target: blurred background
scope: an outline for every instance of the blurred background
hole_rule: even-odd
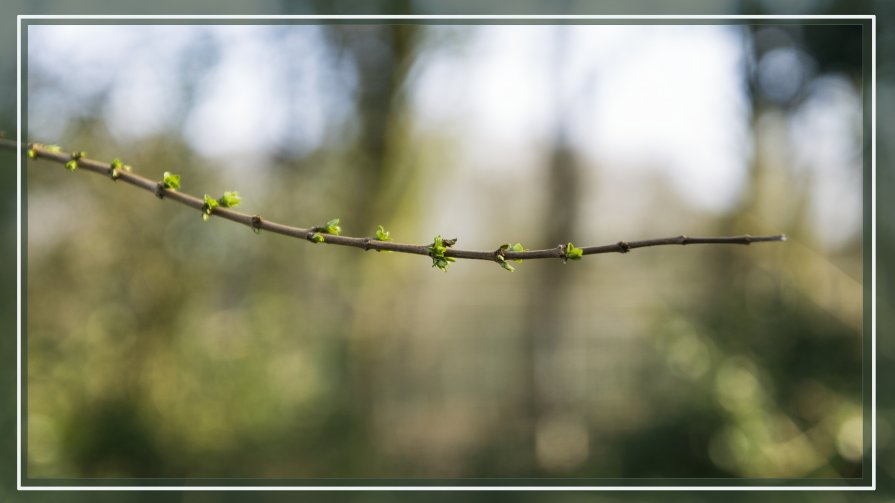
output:
[[[511,274],[488,262],[460,261],[441,274],[423,257],[316,246],[213,219],[105,178],[35,161],[27,168],[27,475],[36,478],[127,477],[312,477],[855,478],[868,466],[862,402],[864,268],[863,161],[869,138],[861,134],[869,83],[862,80],[862,30],[857,25],[476,25],[363,23],[316,25],[39,25],[28,28],[28,138],[107,160],[118,157],[150,179],[170,170],[183,176],[183,191],[200,195],[239,190],[245,212],[302,227],[339,217],[347,235],[368,236],[382,223],[398,242],[429,243],[435,234],[459,238],[458,248],[491,250],[508,241],[543,249],[569,240],[580,246],[676,235],[788,234],[787,243],[653,248],[587,258],[580,262],[526,261]],[[883,417],[879,442],[891,435]]]

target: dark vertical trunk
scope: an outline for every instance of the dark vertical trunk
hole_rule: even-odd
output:
[[[382,202],[382,194],[389,183],[392,159],[402,147],[400,128],[404,105],[404,84],[414,56],[418,27],[409,25],[336,25],[331,27],[329,35],[357,70],[357,139],[350,152],[350,176],[345,187],[352,195],[348,200],[349,210],[342,213],[343,224],[354,233],[371,235],[378,224],[383,222],[382,209],[388,210],[388,202]],[[377,464],[377,453],[373,445],[370,418],[374,417],[374,401],[380,356],[364,330],[354,330],[340,349],[341,374],[344,381],[343,392],[337,399],[344,457],[340,475],[376,476],[368,470]],[[359,278],[360,261],[345,264],[344,278]],[[355,295],[362,296],[364,289],[354,288]],[[349,301],[352,306],[364,301],[358,298]]]
[[[350,213],[345,215],[345,220],[351,222],[352,227],[359,229],[375,228],[378,209],[388,207],[378,199],[388,181],[395,150],[401,147],[396,145],[404,104],[404,84],[415,53],[418,25],[340,26],[333,28],[333,35],[343,49],[346,56],[352,59],[358,76],[357,113],[359,135],[353,150],[352,188],[355,195]]]
[[[523,457],[525,465],[519,475],[538,475],[542,473],[538,461],[536,440],[539,425],[548,414],[564,406],[554,355],[565,330],[564,306],[569,298],[569,285],[574,269],[558,266],[539,269],[539,273],[530,289],[527,330],[524,336],[523,357],[528,378],[522,406],[524,419],[522,436],[527,454]],[[545,245],[554,246],[571,240],[576,226],[580,197],[579,190],[581,175],[574,151],[569,144],[564,124],[564,113],[573,106],[572,97],[561,94],[560,78],[564,51],[567,47],[564,27],[559,27],[556,39],[555,74],[556,131],[546,170],[544,189],[548,195],[544,212],[546,217],[542,224]]]

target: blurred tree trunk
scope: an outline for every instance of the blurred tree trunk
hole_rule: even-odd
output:
[[[562,398],[560,373],[555,356],[559,343],[567,330],[564,306],[570,297],[569,287],[574,269],[558,266],[539,268],[538,275],[530,289],[529,306],[523,345],[523,356],[528,379],[523,398],[523,437],[527,454],[521,458],[525,464],[519,476],[543,474],[538,460],[537,445],[538,428],[543,428],[546,417],[566,407]],[[542,224],[544,243],[554,246],[571,239],[576,228],[580,197],[578,187],[581,182],[581,175],[574,151],[568,140],[563,121],[566,110],[574,105],[573,98],[562,93],[562,78],[563,56],[567,48],[567,27],[557,27],[555,42],[554,100],[557,113],[555,134],[546,171],[544,191],[548,194],[543,212],[546,216]]]
[[[524,391],[525,436],[530,456],[523,457],[530,466],[525,468],[529,475],[539,474],[537,450],[537,435],[546,417],[564,407],[561,392],[557,388],[562,386],[555,356],[559,343],[567,329],[565,322],[564,307],[570,297],[569,289],[570,279],[574,272],[570,267],[540,268],[530,292],[523,355],[529,379]],[[575,210],[579,205],[579,197],[576,189],[580,178],[574,154],[564,141],[559,132],[547,169],[549,175],[546,189],[549,195],[547,206],[548,219],[545,226],[546,243],[558,244],[572,235],[575,227]]]
[[[357,76],[357,138],[349,157],[351,179],[346,181],[345,189],[352,195],[346,199],[352,205],[342,216],[344,224],[359,234],[372,235],[377,224],[389,221],[386,217],[394,203],[393,196],[406,189],[406,185],[396,188],[395,159],[405,147],[403,121],[405,113],[404,87],[407,74],[415,56],[419,27],[411,24],[401,25],[332,25],[329,30],[330,39],[354,65]],[[345,475],[375,476],[369,469],[378,465],[372,430],[378,378],[377,369],[382,368],[382,352],[369,335],[370,327],[363,326],[357,309],[351,309],[355,322],[343,349],[341,371],[345,384],[339,407],[344,411],[341,444],[345,453],[344,466]],[[362,306],[369,289],[363,287],[364,276],[359,270],[363,261],[353,261],[344,268],[342,276],[346,281],[354,277],[350,307]]]
[[[345,219],[357,228],[374,229],[383,207],[387,208],[380,197],[388,183],[393,182],[391,175],[395,153],[401,149],[401,126],[405,101],[404,84],[415,55],[419,27],[411,24],[401,25],[373,25],[369,26],[339,25],[330,28],[331,36],[356,68],[358,79],[357,101],[358,137],[353,149],[352,172],[353,205]]]

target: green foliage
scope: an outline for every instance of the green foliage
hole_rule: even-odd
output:
[[[340,219],[336,217],[335,219],[329,220],[324,226],[320,227],[319,231],[326,234],[339,235],[341,234]]]
[[[131,169],[130,165],[129,164],[125,164],[121,162],[121,159],[115,158],[112,162],[112,166],[116,169],[122,169],[126,171],[130,171]]]
[[[505,250],[506,252],[511,246],[506,243],[501,245],[495,252],[495,261],[504,269],[510,272],[514,272],[515,268],[511,265],[507,263],[504,254]]]
[[[504,269],[510,272],[514,272],[515,268],[511,264],[507,263],[503,256],[502,255],[498,255],[497,257],[497,261],[500,266]]]
[[[45,150],[52,153],[60,153],[63,149],[58,145],[45,145],[37,143],[34,143],[29,146],[27,153],[27,156],[32,159],[36,159],[38,154],[37,151],[38,148]]]
[[[390,235],[390,232],[385,229],[382,225],[378,225],[376,233],[376,240],[381,241],[391,241],[392,239]],[[385,253],[391,253],[391,251],[385,250]],[[377,248],[376,252],[381,252],[384,250],[378,250]]]
[[[510,272],[515,272],[515,267],[508,263],[504,254],[506,251],[519,252],[525,251],[524,247],[519,242],[512,245],[506,243],[501,245],[495,253],[495,259],[502,268]],[[511,259],[516,262],[522,262],[522,259]]]
[[[435,267],[446,272],[447,264],[457,261],[452,257],[444,256],[449,246],[453,245],[456,241],[456,239],[448,240],[443,239],[439,234],[434,240],[433,245],[428,248],[429,254],[433,261],[432,267]]]
[[[111,170],[110,171],[110,175],[113,179],[117,179],[119,176],[118,170],[122,169],[123,163],[119,158],[115,158],[112,162],[110,166]]]
[[[71,160],[65,163],[65,167],[71,171],[75,171],[78,167],[78,160],[86,156],[86,152],[81,151],[71,153]]]
[[[120,176],[118,171],[123,170],[129,172],[131,171],[131,167],[129,165],[125,165],[119,158],[114,158],[110,166],[111,166],[110,176],[114,179],[116,179]]]
[[[173,174],[166,171],[163,176],[163,185],[166,189],[170,189],[175,190],[180,188],[180,182],[181,178],[180,175]]]
[[[315,232],[307,238],[314,243],[321,243],[325,241],[324,234],[339,235],[341,234],[340,219],[336,218],[330,220],[325,224],[321,226],[316,226],[311,229]]]
[[[569,242],[565,248],[565,254],[562,261],[571,260],[580,260],[583,255],[583,249],[575,247],[573,243]]]
[[[217,200],[220,206],[229,208],[237,206],[241,203],[241,199],[239,196],[237,191],[227,191]]]
[[[203,220],[207,222],[214,209],[219,206],[219,201],[206,194],[204,196],[204,204],[202,208],[203,214]]]
[[[240,204],[241,200],[236,191],[227,191],[220,198],[216,199],[213,198],[207,194],[204,195],[204,203],[202,207],[203,215],[203,220],[207,221],[216,207],[223,207],[227,208],[234,207]],[[179,187],[179,177],[178,175],[177,180]]]

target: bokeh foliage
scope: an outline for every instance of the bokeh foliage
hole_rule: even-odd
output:
[[[212,221],[92,177],[39,164],[29,167],[28,360],[28,474],[33,477],[508,477],[855,477],[861,474],[860,427],[862,395],[862,234],[831,249],[814,236],[798,202],[809,197],[811,186],[781,164],[769,146],[751,165],[742,203],[723,214],[697,214],[682,201],[654,201],[654,211],[675,214],[708,233],[735,234],[775,221],[794,239],[784,246],[647,251],[570,263],[528,262],[513,276],[486,264],[454,264],[447,275],[433,274],[426,263],[409,257],[310,246]],[[54,142],[87,149],[94,158],[123,157],[139,171],[177,169],[186,188],[217,193],[237,185],[246,205],[296,223],[322,222],[341,210],[343,225],[370,232],[383,221],[396,236],[428,236],[433,213],[450,212],[450,206],[421,211],[419,203],[447,174],[439,160],[451,138],[414,136],[407,95],[409,68],[444,41],[427,35],[425,26],[329,26],[324,40],[358,81],[349,117],[328,144],[298,153],[287,147],[251,161],[269,169],[220,167],[195,151],[176,131],[165,131],[136,145],[116,139],[111,126],[89,108]],[[545,199],[532,207],[530,217],[565,215],[557,224],[526,227],[526,243],[559,241],[576,231],[575,209],[594,194],[577,192],[587,167],[557,131],[555,144],[545,146]],[[775,137],[774,121],[794,112],[800,95],[767,97],[750,79],[754,139],[758,153]],[[817,79],[829,74],[823,42],[841,48],[810,29],[791,27],[788,41],[818,64]],[[861,89],[860,62],[852,51],[834,70]],[[38,81],[30,99],[63,89],[61,82]],[[501,230],[501,219],[488,215],[475,224]],[[96,96],[98,110],[108,89]]]

